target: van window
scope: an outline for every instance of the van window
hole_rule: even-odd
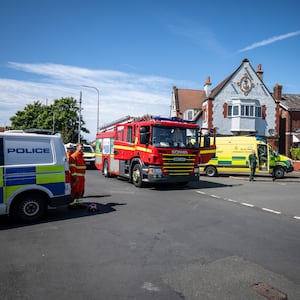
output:
[[[5,165],[15,165],[40,164],[46,164],[53,163],[54,159],[53,155],[53,151],[50,143],[50,139],[31,139],[27,138],[25,139],[21,137],[14,137],[12,138],[7,138],[4,140],[5,146],[4,148],[6,152],[5,159]]]

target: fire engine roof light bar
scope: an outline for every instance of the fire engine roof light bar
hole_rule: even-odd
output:
[[[186,120],[174,117],[168,118],[161,117],[157,116],[158,117],[153,117],[154,120],[169,121],[185,122],[188,123],[195,123],[195,122],[190,120]]]

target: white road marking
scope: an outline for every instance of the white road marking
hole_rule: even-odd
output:
[[[249,207],[254,207],[254,205],[252,204],[242,202],[242,203],[239,204]]]
[[[196,191],[197,193],[202,194],[207,194],[205,192],[201,191]]]
[[[220,196],[214,195],[209,195],[212,197],[217,198],[222,198]]]
[[[212,194],[210,195],[202,191],[195,191],[200,194],[205,194],[211,197],[224,200],[225,201],[240,204],[244,206],[254,208],[258,208],[254,205],[249,203],[243,202],[239,202],[239,201],[228,198],[223,198],[219,196]],[[283,214],[282,213],[282,212],[275,210],[267,208],[260,208],[264,211],[272,213],[279,215]],[[300,220],[300,216],[292,216],[290,215],[288,216],[294,218],[292,219]],[[193,209],[195,209],[197,206],[198,205],[194,205]]]
[[[277,214],[281,214],[281,212],[279,211],[274,210],[266,208],[262,208],[262,210],[272,213]]]
[[[238,201],[231,199],[224,198],[224,200],[228,201],[229,202],[238,203]]]

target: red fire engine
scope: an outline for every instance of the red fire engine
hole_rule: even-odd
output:
[[[145,183],[172,183],[185,184],[191,181],[199,181],[199,165],[201,153],[199,151],[199,126],[191,122],[173,118],[169,119],[165,118],[147,116],[142,118],[127,117],[104,127],[96,136],[96,159],[95,164],[97,168],[102,171],[105,178],[113,175],[128,178],[128,180],[138,187],[142,187]],[[204,160],[208,161],[211,158],[212,154],[207,153]],[[204,150],[211,151],[210,146],[205,145]]]

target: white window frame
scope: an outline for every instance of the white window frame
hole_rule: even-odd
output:
[[[262,118],[262,106],[257,105],[256,101],[251,101],[250,103],[248,99],[246,103],[244,100],[233,100],[232,102],[228,103],[227,108],[227,116],[230,118],[236,117],[245,118]]]

